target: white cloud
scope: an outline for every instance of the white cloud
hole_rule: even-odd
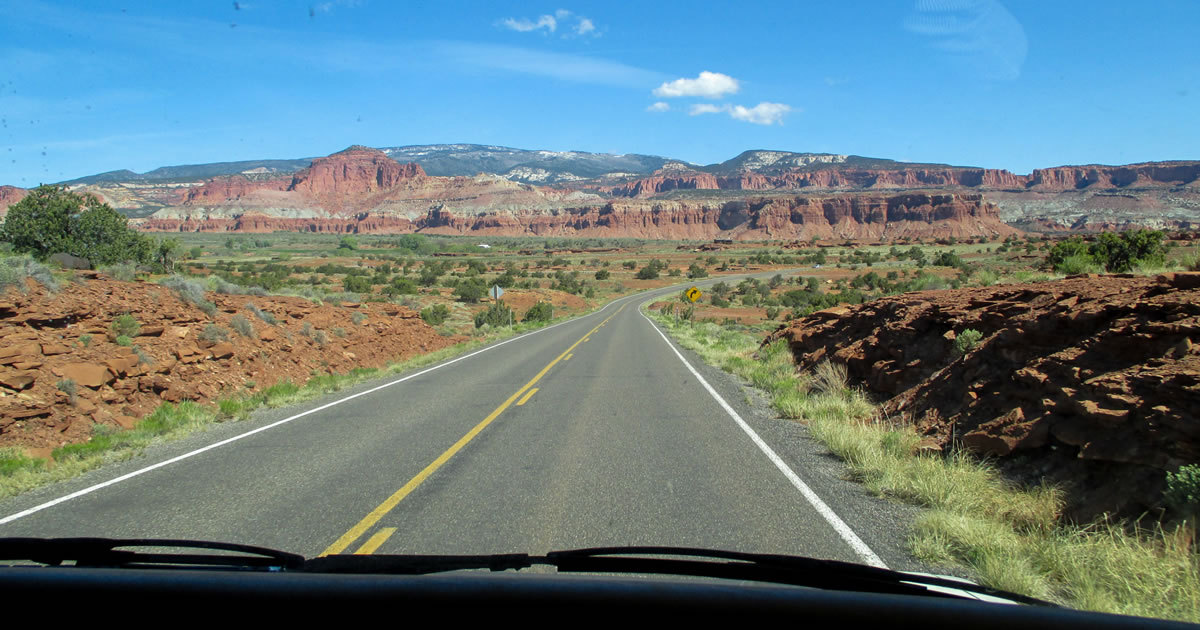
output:
[[[598,32],[594,22],[587,17],[573,13],[569,10],[559,8],[552,14],[541,15],[535,19],[525,18],[505,18],[499,21],[499,25],[518,32],[530,32],[544,29],[549,33],[555,33],[561,25],[563,32],[562,37],[586,36],[599,37]]]
[[[520,32],[526,32],[535,31],[544,28],[551,33],[555,32],[557,28],[557,21],[555,17],[550,15],[542,15],[535,21],[525,18],[506,18],[500,21],[502,25],[512,30]]]
[[[646,111],[651,112],[661,112],[668,111],[670,108],[669,104],[665,102],[660,101],[652,104],[646,108]]]
[[[707,98],[720,98],[727,94],[732,94],[739,91],[740,85],[736,79],[724,74],[706,71],[702,71],[696,79],[681,78],[664,83],[654,90],[653,94],[660,97],[670,98],[695,96]]]
[[[751,123],[764,125],[781,124],[783,116],[793,110],[787,104],[763,102],[752,108],[747,108],[743,106],[734,106],[730,112],[731,117]]]
[[[785,115],[791,112],[793,108],[785,104],[777,103],[763,102],[751,108],[739,105],[733,105],[697,104],[692,106],[689,111],[690,116],[718,113],[728,113],[731,118],[755,124],[765,125],[782,124],[782,120]]]
[[[690,109],[689,114],[693,116],[697,115],[713,113],[721,113],[729,110],[729,105],[699,104],[695,104]]]

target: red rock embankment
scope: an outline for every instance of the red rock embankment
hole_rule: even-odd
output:
[[[807,370],[826,358],[845,365],[853,381],[883,400],[880,414],[891,419],[911,422],[926,437],[925,447],[946,450],[959,445],[996,460],[1003,471],[1024,482],[1048,481],[1064,486],[1068,497],[1067,517],[1087,521],[1105,512],[1133,518],[1160,509],[1166,471],[1200,461],[1200,273],[1174,273],[1152,278],[1125,276],[1072,277],[1059,281],[945,291],[916,292],[819,312],[783,327],[769,338],[787,340],[800,368]],[[954,339],[970,328],[983,334],[976,347],[960,358],[954,354]]]
[[[357,367],[375,367],[451,345],[461,339],[440,336],[410,309],[390,304],[318,305],[301,298],[207,294],[218,310],[211,317],[161,285],[115,281],[94,272],[80,272],[78,283],[67,283],[54,293],[29,280],[25,292],[12,289],[0,296],[0,446],[21,446],[43,456],[62,444],[87,440],[96,424],[129,427],[163,402],[212,402],[235,393],[257,391],[286,379],[301,384],[315,373],[344,372]],[[109,329],[114,319],[129,312],[141,325],[129,348],[118,345]],[[254,328],[252,338],[236,333],[232,320],[240,315]],[[273,326],[252,313],[250,303],[278,322]],[[226,339],[204,334],[209,325],[219,326]]]

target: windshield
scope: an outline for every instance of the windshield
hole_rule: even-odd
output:
[[[302,555],[532,553],[595,546],[670,546],[803,556],[960,577],[1069,606],[1198,620],[1193,534],[1200,480],[1194,441],[1199,377],[1195,227],[1200,216],[1198,5],[1190,2],[1043,3],[972,0],[877,3],[397,4],[365,0],[247,2],[197,4],[26,2],[9,7],[0,28],[0,393],[0,536],[105,536],[211,540],[270,547]]]

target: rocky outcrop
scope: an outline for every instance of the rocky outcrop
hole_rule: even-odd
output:
[[[883,400],[881,414],[894,421],[909,421],[926,437],[925,447],[947,450],[961,446],[998,460],[998,465],[1017,479],[1036,484],[1044,480],[1063,485],[1068,498],[1068,516],[1087,521],[1105,512],[1131,518],[1160,508],[1165,472],[1200,461],[1200,273],[1179,273],[1150,278],[1127,276],[1074,277],[1059,281],[947,291],[909,293],[855,306],[828,309],[790,323],[769,338],[786,340],[802,370],[828,359],[846,366],[852,380]],[[969,329],[981,333],[981,340],[962,357],[955,356],[955,340]]]
[[[1034,170],[1025,183],[1026,187],[1037,190],[1050,190],[1054,191],[1080,189],[1091,187],[1116,188],[1147,186],[1174,186],[1194,184],[1200,179],[1200,161],[1182,161],[1178,162],[1159,162],[1114,166],[1068,166]]]
[[[399,164],[380,151],[361,146],[353,146],[345,150],[327,157],[314,159],[311,166],[296,173],[292,178],[287,190],[297,191],[317,198],[344,197],[381,192],[398,186],[406,180],[426,176],[420,165],[413,163]]]
[[[355,367],[375,367],[457,343],[462,337],[441,336],[410,309],[392,304],[318,305],[302,298],[207,294],[218,310],[211,317],[163,286],[141,282],[120,282],[89,270],[52,293],[30,279],[22,292],[14,288],[0,294],[0,447],[20,447],[44,453],[64,444],[88,440],[97,425],[128,428],[163,402],[213,403],[223,397],[258,391],[284,380],[301,383],[315,373],[346,372]],[[113,318],[132,312],[142,325],[131,347],[119,346],[109,332]],[[236,316],[250,319],[252,336],[237,334],[231,320]],[[255,316],[250,306],[271,316],[270,324]],[[224,341],[213,337],[213,330],[232,338]]]
[[[651,176],[640,179],[609,189],[610,194],[621,197],[647,198],[675,190],[713,190],[729,187],[721,185],[716,176],[711,174],[692,171],[676,174],[660,171]]]
[[[12,186],[4,185],[0,187],[0,218],[6,216],[9,206],[17,203],[28,194],[28,190]]]
[[[870,169],[838,168],[799,168],[759,172],[744,170],[731,175],[713,175],[699,171],[663,172],[608,188],[610,195],[622,197],[648,198],[675,190],[690,189],[751,190],[841,189],[868,190],[887,188],[971,188],[980,189],[1054,191],[1077,190],[1091,187],[1108,188],[1181,186],[1196,183],[1200,176],[1200,162],[1163,162],[1116,166],[1068,166],[1034,170],[1031,175],[1018,175],[1005,170],[954,167]]]

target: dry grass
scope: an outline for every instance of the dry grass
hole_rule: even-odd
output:
[[[698,352],[705,360],[739,376],[768,393],[780,415],[805,421],[812,435],[845,461],[852,475],[873,493],[925,507],[909,535],[910,552],[933,565],[959,565],[968,568],[982,584],[1087,610],[1200,622],[1200,558],[1192,544],[1195,535],[1190,528],[1133,532],[1117,523],[1098,523],[1085,528],[1058,523],[1062,500],[1059,490],[1049,487],[1020,488],[1005,480],[987,464],[959,451],[943,457],[918,453],[919,436],[909,426],[897,426],[876,416],[873,406],[858,392],[848,387],[845,370],[826,361],[809,374],[796,374],[786,347],[781,342],[760,348],[756,336],[724,329],[714,324],[694,325],[661,317],[656,320],[683,346]]]

